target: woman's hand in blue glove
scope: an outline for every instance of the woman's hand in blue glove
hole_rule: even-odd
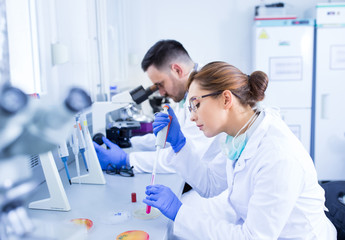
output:
[[[108,165],[111,163],[111,164],[115,164],[117,168],[121,168],[122,166],[126,165],[127,153],[126,153],[117,145],[113,143],[105,137],[101,137],[104,143],[110,149],[106,149],[95,142],[94,141],[94,146],[100,163],[103,170],[106,170]]]
[[[153,125],[153,132],[155,135],[166,126],[169,124],[170,121],[169,114],[171,117],[171,122],[167,138],[167,143],[168,141],[171,145],[175,153],[180,151],[181,148],[185,145],[186,141],[186,139],[182,132],[178,121],[171,107],[168,104],[169,108],[168,111],[169,115],[165,114],[166,113],[156,113],[154,121],[152,125]]]
[[[158,185],[150,185],[146,187],[146,192],[144,192],[148,195],[143,201],[143,202],[150,206],[152,206],[159,209],[165,216],[174,221],[177,214],[182,204],[180,200],[177,197],[171,190],[171,189],[165,186],[156,184]]]

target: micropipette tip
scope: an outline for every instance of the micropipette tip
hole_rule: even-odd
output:
[[[72,185],[71,180],[69,176],[69,172],[67,168],[65,169],[66,171],[66,173],[68,177],[68,182],[69,180],[70,185]]]

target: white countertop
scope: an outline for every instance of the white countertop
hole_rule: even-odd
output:
[[[28,209],[29,216],[33,219],[38,219],[41,221],[66,222],[76,218],[86,218],[93,221],[93,226],[88,233],[87,239],[94,240],[111,240],[116,239],[116,236],[123,232],[131,230],[141,230],[146,232],[150,235],[150,240],[157,240],[168,239],[170,229],[172,221],[161,214],[158,218],[146,220],[135,218],[132,213],[134,210],[147,207],[142,201],[145,196],[145,187],[150,184],[151,174],[137,174],[133,177],[123,177],[119,175],[109,175],[104,173],[106,181],[106,185],[75,184],[69,185],[64,169],[60,174],[71,209],[69,212],[42,210],[38,210]],[[157,174],[155,183],[169,186],[176,195],[180,197],[185,183],[180,176],[176,174]],[[42,183],[35,193],[28,199],[28,203],[50,197],[46,183]],[[112,215],[122,211],[131,215],[127,220],[117,223],[109,223],[109,219],[115,219]],[[131,203],[131,193],[135,191],[137,198],[137,204]],[[74,177],[74,163],[69,166],[71,177]]]

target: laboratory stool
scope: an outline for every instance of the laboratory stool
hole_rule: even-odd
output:
[[[321,184],[325,191],[325,200],[326,198],[325,204],[329,211],[330,212],[325,212],[327,216],[336,228],[337,230],[337,239],[340,240],[344,240],[345,238],[345,201],[345,196],[343,201],[343,197],[345,194],[345,181],[331,181],[326,183]]]

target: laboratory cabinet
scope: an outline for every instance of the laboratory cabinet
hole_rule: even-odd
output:
[[[315,70],[316,76],[315,101],[315,125],[314,160],[319,179],[320,181],[339,180],[345,180],[345,109],[344,107],[345,99],[345,8],[345,3],[326,3],[316,5],[316,66]]]
[[[311,133],[312,99],[313,75],[314,28],[315,22],[313,19],[290,19],[278,18],[280,19],[260,20],[255,20],[254,24],[253,71],[259,70],[264,72],[268,75],[269,81],[265,98],[263,102],[265,106],[275,107],[279,108],[282,118],[287,124],[292,131],[305,147],[309,153],[310,149]]]

